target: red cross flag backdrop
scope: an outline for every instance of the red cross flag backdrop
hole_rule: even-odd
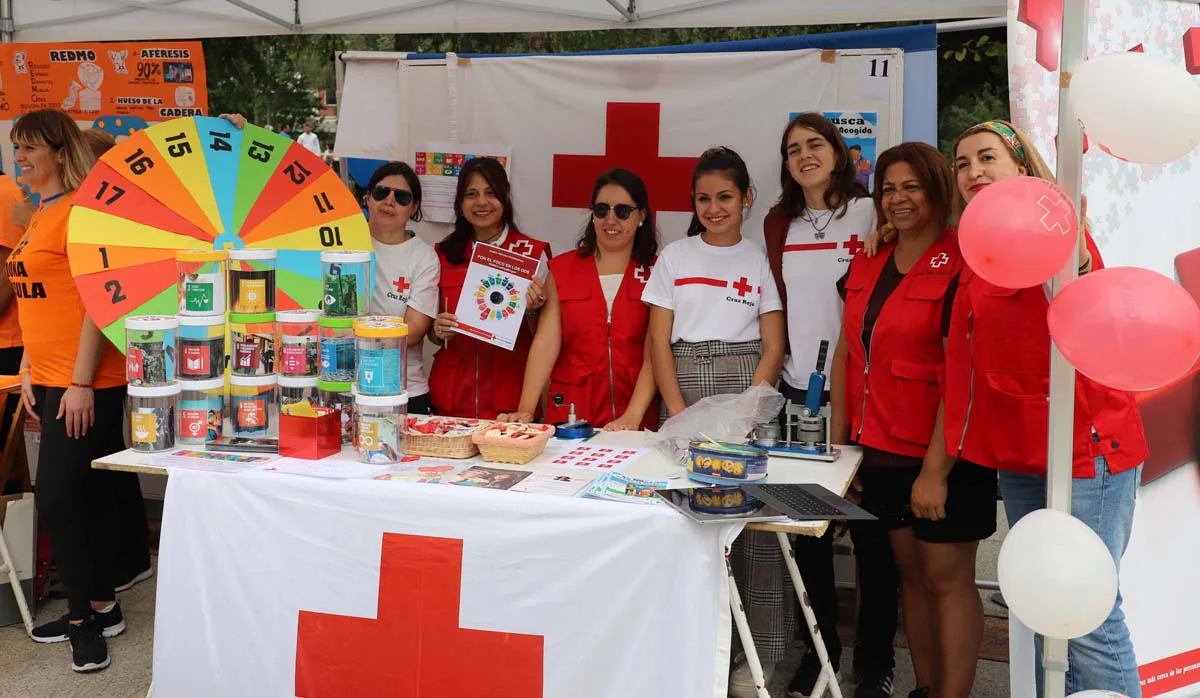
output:
[[[178,469],[169,478],[160,552],[154,657],[154,694],[174,698],[465,698],[723,698],[732,636],[723,550],[738,526],[698,526],[668,508],[441,485],[315,478],[271,473],[227,474]]]
[[[364,157],[407,157],[422,142],[488,143],[512,148],[511,173],[517,223],[521,230],[561,251],[573,248],[586,219],[595,177],[614,166],[630,169],[645,180],[665,243],[683,237],[690,220],[691,175],[699,155],[711,146],[724,145],[738,150],[749,166],[757,198],[743,233],[761,242],[763,218],[779,194],[780,140],[791,114],[807,110],[876,114],[878,151],[902,140],[904,52],[898,49],[825,50],[807,49],[785,51],[568,56],[525,56],[469,59],[348,62],[343,107],[346,116],[337,136],[336,153]],[[417,229],[428,241],[440,240],[449,227],[425,222]],[[399,90],[397,101],[379,98]]]

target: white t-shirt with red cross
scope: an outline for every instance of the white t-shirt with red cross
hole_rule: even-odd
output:
[[[372,313],[403,317],[409,307],[430,318],[435,318],[438,311],[438,284],[440,276],[440,262],[433,247],[420,238],[410,233],[407,241],[397,244],[385,244],[374,239],[375,267],[375,286],[372,299]],[[429,388],[422,353],[417,346],[410,349],[407,365],[407,392],[411,398],[429,393]]]
[[[836,284],[848,268],[851,258],[861,249],[866,238],[876,227],[876,215],[873,199],[864,197],[849,201],[845,214],[838,218],[829,211],[812,211],[807,216],[794,219],[789,227],[782,254],[782,275],[788,299],[787,327],[790,350],[783,367],[783,378],[789,385],[801,389],[807,388],[810,375],[815,369],[820,340],[828,340],[830,358],[841,334],[843,306]],[[830,367],[827,360],[824,371],[828,377]]]
[[[737,245],[723,247],[708,245],[699,235],[672,242],[660,254],[642,296],[643,302],[672,310],[674,315],[671,341],[699,342],[715,340],[729,342],[755,341],[761,338],[759,320],[761,314],[781,310],[782,306],[765,252],[759,243],[743,238]]]

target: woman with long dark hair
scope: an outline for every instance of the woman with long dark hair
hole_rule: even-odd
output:
[[[518,412],[500,416],[502,420],[531,421],[549,380],[550,384],[545,421],[551,423],[565,422],[573,406],[577,417],[611,430],[655,428],[659,414],[651,407],[656,393],[646,341],[649,312],[641,298],[657,254],[658,242],[654,218],[645,184],[635,173],[617,168],[599,176],[592,191],[589,219],[576,249],[559,255],[550,262],[551,275],[546,284],[546,298],[525,370],[524,386]]]
[[[430,393],[435,413],[448,416],[494,419],[498,414],[517,410],[520,402],[524,371],[539,310],[546,301],[543,284],[535,279],[526,295],[526,318],[513,351],[509,351],[456,332],[457,319],[453,312],[462,293],[471,251],[476,244],[488,244],[536,259],[548,260],[550,249],[548,244],[525,235],[516,228],[509,181],[503,165],[495,158],[481,157],[467,161],[459,175],[454,204],[456,215],[453,230],[436,247],[441,267],[439,284],[441,311],[433,325],[430,339],[443,348],[435,355],[430,377]]]

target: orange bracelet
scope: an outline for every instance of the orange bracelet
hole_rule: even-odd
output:
[[[19,375],[31,374],[31,368],[22,368],[20,369],[19,370]]]
[[[89,389],[93,388],[93,384],[84,384],[73,382],[71,382],[69,386],[74,387],[85,388]]]

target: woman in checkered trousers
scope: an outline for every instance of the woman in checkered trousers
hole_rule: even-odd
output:
[[[653,372],[663,403],[663,417],[676,415],[699,400],[712,395],[743,392],[752,385],[776,385],[784,357],[784,321],[778,291],[763,247],[742,237],[742,224],[754,197],[744,160],[731,149],[721,147],[708,150],[700,158],[693,176],[693,218],[686,238],[668,245],[660,255],[641,299],[651,306],[648,338]],[[775,535],[746,530],[731,547],[731,560],[756,646],[766,674],[782,659],[795,630],[794,599]]]

